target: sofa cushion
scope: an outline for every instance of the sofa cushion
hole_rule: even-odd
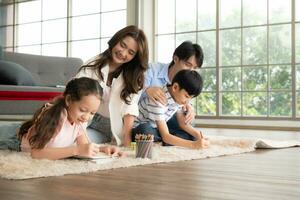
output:
[[[16,63],[11,62],[2,60],[0,60],[0,84],[9,85],[22,85],[35,86],[36,84],[31,73],[26,69],[20,65]]]
[[[32,75],[36,83],[40,86],[50,86],[54,87],[58,85],[65,85],[68,80],[75,76],[79,67],[83,64],[82,60],[78,58],[64,57],[45,56],[10,52],[4,51],[3,56],[3,60],[9,61],[17,63],[21,65],[29,71]]]
[[[0,46],[0,60],[2,60],[3,56],[3,52],[1,44]]]

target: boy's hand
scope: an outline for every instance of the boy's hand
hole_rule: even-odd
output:
[[[193,142],[192,148],[195,149],[207,148],[208,147],[210,142],[209,141],[207,138],[200,138],[202,139],[197,139],[197,140]]]
[[[198,140],[199,139],[205,138],[204,137],[201,131],[197,131],[197,135],[194,137]]]
[[[163,105],[166,105],[167,104],[167,100],[165,94],[162,89],[163,88],[157,87],[150,87],[146,89],[146,93],[149,98],[153,101],[157,103],[157,102]]]

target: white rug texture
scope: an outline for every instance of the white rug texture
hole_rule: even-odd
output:
[[[134,166],[158,163],[174,162],[188,160],[201,159],[226,155],[230,155],[244,153],[253,151],[257,148],[282,148],[296,146],[300,146],[300,141],[278,141],[254,139],[233,138],[223,137],[215,137],[210,138],[211,144],[209,148],[200,150],[193,150],[177,147],[165,147],[157,145],[154,146],[152,159],[135,158],[135,152],[130,150],[126,150],[127,156],[123,158],[115,158],[108,161],[110,162],[98,162],[74,159],[66,159],[53,161],[44,159],[42,160],[32,159],[28,153],[20,152],[0,151],[0,177],[7,179],[25,179],[54,176],[59,176],[67,174],[76,174],[92,172],[100,170],[104,170],[129,167]]]

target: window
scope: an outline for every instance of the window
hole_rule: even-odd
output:
[[[127,18],[126,14],[127,10],[127,0],[89,0],[88,2],[83,0],[34,0],[32,1],[15,1],[15,3],[0,4],[0,43],[6,51],[14,51],[24,53],[30,53],[39,55],[80,57],[85,61],[107,48],[107,40],[117,31],[126,26]]]
[[[0,44],[4,47],[12,47],[13,45],[13,19],[14,19],[12,15],[13,11],[13,6],[11,5],[4,5],[0,6]]]
[[[296,104],[296,109],[297,117],[300,117],[300,0],[295,0],[295,22],[296,20],[295,29],[295,34],[296,38],[295,45],[296,51],[295,49],[296,65]]]
[[[202,94],[194,101],[198,116],[229,118],[242,118],[295,119],[300,117],[300,7],[299,0],[215,0],[211,1],[195,0],[186,1],[182,0],[156,0],[155,15],[156,26],[155,31],[155,60],[162,62],[170,62],[175,47],[185,40],[189,40],[202,46],[205,56],[204,65],[199,71],[204,80],[204,86]]]

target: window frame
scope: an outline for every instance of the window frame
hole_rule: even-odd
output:
[[[126,8],[122,9],[102,11],[100,10],[96,13],[88,13],[86,14],[73,16],[71,11],[72,7],[72,0],[67,0],[61,3],[66,3],[66,14],[63,16],[55,18],[43,19],[43,0],[23,0],[18,1],[14,1],[6,3],[4,2],[1,6],[12,6],[12,12],[13,19],[11,24],[0,24],[1,30],[5,31],[9,27],[13,27],[12,36],[9,36],[12,42],[9,44],[3,43],[3,49],[8,51],[17,52],[19,48],[39,48],[38,52],[34,51],[33,53],[39,55],[44,55],[45,53],[43,49],[43,45],[49,46],[57,44],[58,45],[65,45],[65,55],[58,55],[56,56],[69,57],[75,57],[72,55],[71,48],[72,42],[99,39],[99,49],[97,53],[99,53],[104,50],[105,45],[100,44],[102,41],[106,42],[112,36],[101,36],[101,34],[98,35],[94,38],[89,38],[71,39],[72,21],[73,17],[80,17],[89,16],[95,14],[99,15],[101,20],[101,16],[102,14],[126,11],[125,12],[126,17],[124,26],[131,24],[135,24],[137,20],[136,19],[136,8],[135,4],[137,0],[126,0]],[[19,45],[17,33],[17,28],[20,26],[33,24],[36,23],[40,26],[40,38],[38,43],[32,44],[34,43]],[[34,21],[19,23],[17,21],[18,9],[18,5],[22,3],[26,3],[29,2],[39,2],[40,6],[39,8],[41,13],[40,18]],[[63,20],[66,27],[66,32],[63,41],[57,41],[43,42],[43,32],[44,26],[52,22],[54,23],[61,21],[59,20]],[[100,22],[99,26],[100,28],[100,34],[101,32],[101,21]]]
[[[196,118],[201,119],[222,119],[245,120],[285,120],[300,121],[300,115],[297,116],[297,102],[296,96],[300,91],[296,89],[296,66],[299,66],[295,59],[296,48],[295,29],[296,24],[300,24],[300,22],[295,21],[295,0],[291,0],[291,6],[292,10],[291,17],[291,21],[284,23],[269,23],[269,20],[266,24],[243,26],[242,27],[243,21],[241,21],[241,26],[226,28],[221,28],[220,25],[219,13],[220,13],[220,0],[216,0],[216,25],[215,29],[209,29],[204,31],[209,31],[216,30],[216,65],[215,67],[217,80],[216,81],[217,86],[215,91],[203,91],[203,93],[207,93],[216,94],[216,115],[212,116],[206,115],[197,115]],[[221,68],[230,66],[220,66],[220,31],[228,29],[241,29],[241,34],[243,34],[243,29],[251,27],[267,27],[268,33],[267,40],[269,40],[269,30],[271,26],[278,25],[283,25],[286,24],[291,24],[291,61],[288,63],[291,67],[291,74],[292,84],[290,92],[292,93],[292,112],[291,116],[278,116],[271,116],[269,109],[270,103],[267,103],[268,107],[268,111],[267,116],[243,116],[241,111],[241,116],[225,116],[221,114],[221,107],[222,109],[221,100],[221,84],[220,80],[221,72],[220,73]],[[155,0],[154,5],[154,10],[153,15],[155,23],[154,27],[154,37],[152,42],[154,43],[154,61],[158,61],[157,58],[158,58],[156,48],[157,50],[157,37],[163,35],[167,33],[159,34],[157,28],[157,0]],[[242,73],[244,67],[248,66],[242,63],[236,67],[240,68]],[[173,34],[175,39],[174,40],[175,43],[177,34],[175,29],[173,33],[168,33],[169,35]],[[241,0],[241,20],[243,20],[242,2],[244,2]],[[243,57],[243,46],[241,46],[241,60]],[[242,99],[244,91],[242,87],[240,93]],[[267,67],[269,72],[269,67],[273,65],[270,64],[268,59]],[[269,86],[266,91],[269,96],[271,91],[270,91]],[[199,31],[197,26],[195,32],[197,33],[203,30]],[[198,43],[198,34],[196,34],[196,40]],[[241,37],[241,44],[243,40],[243,36]],[[268,96],[267,101],[271,101]],[[243,100],[241,100],[241,104],[243,104]],[[207,69],[211,66],[207,66],[206,69]],[[195,105],[196,108],[200,105]],[[269,50],[269,43],[267,47]],[[255,64],[250,66],[256,66]],[[243,106],[240,107],[243,109]],[[176,23],[174,26],[176,27]],[[176,4],[175,9],[176,11]],[[198,6],[198,0],[197,1]]]

